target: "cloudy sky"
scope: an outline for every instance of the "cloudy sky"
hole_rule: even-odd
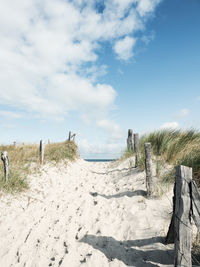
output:
[[[126,137],[128,128],[132,128],[134,132],[142,133],[159,128],[194,127],[199,129],[200,121],[200,15],[200,0],[194,0],[95,0],[1,0],[0,18],[0,143],[25,142],[31,142],[38,143],[40,139],[55,141],[61,141],[67,138],[69,130],[76,133],[80,154],[85,158],[111,158],[119,156],[126,144]]]

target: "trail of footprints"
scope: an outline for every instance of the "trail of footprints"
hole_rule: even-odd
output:
[[[98,202],[97,193],[95,193],[95,186],[97,181],[101,181],[102,187],[102,192],[106,192],[108,185],[111,181],[109,181],[108,175],[98,174],[93,174],[93,180],[89,181],[87,171],[82,168],[81,177],[73,181],[67,181],[70,176],[70,171],[66,176],[66,180],[62,183],[60,182],[64,180],[59,181],[56,194],[52,199],[45,198],[43,193],[44,203],[39,204],[38,209],[43,209],[43,215],[38,219],[37,214],[31,218],[31,213],[38,212],[32,209],[32,205],[31,201],[27,207],[28,211],[24,216],[30,216],[30,220],[27,222],[28,224],[19,236],[21,239],[23,235],[23,240],[20,246],[16,248],[15,259],[15,263],[8,266],[24,267],[55,266],[61,266],[65,258],[70,252],[70,246],[73,245],[67,242],[73,238],[74,238],[74,242],[79,242],[81,238],[89,233],[92,233],[96,235],[101,235],[101,217],[109,217],[110,213],[109,207],[103,206],[103,204]],[[92,257],[92,252],[82,253],[80,248],[79,262],[81,266]],[[90,199],[89,204],[87,200],[89,192],[87,191],[85,185],[88,185],[90,182],[90,190],[94,192]],[[30,247],[35,259],[35,262],[30,262],[27,247],[30,252]],[[84,221],[83,214],[88,211],[89,217],[87,223]],[[37,260],[42,260],[43,265],[37,265]],[[97,204],[99,209],[97,213],[94,211]],[[67,198],[71,197],[71,201],[66,202],[66,194]],[[80,243],[77,247],[78,252],[80,246],[84,246]],[[118,205],[119,210],[123,209],[123,206]],[[116,192],[119,190],[115,184]],[[40,189],[45,191],[45,187]],[[117,178],[115,174],[113,178]],[[59,235],[63,232],[62,236]],[[74,168],[78,168],[76,165]],[[81,173],[78,170],[77,173]],[[49,187],[51,191],[53,189]],[[104,170],[106,173],[106,168]]]

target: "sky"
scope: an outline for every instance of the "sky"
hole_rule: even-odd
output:
[[[55,142],[67,140],[69,131],[75,132],[80,155],[84,158],[115,158],[120,156],[126,146],[127,130],[131,129],[140,135],[156,129],[169,128],[192,128],[199,129],[200,123],[200,0],[103,0],[11,0],[1,1],[0,16],[0,143],[5,144],[16,143],[37,143],[41,140]]]

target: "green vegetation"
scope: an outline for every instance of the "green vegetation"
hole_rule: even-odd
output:
[[[194,178],[198,185],[200,185],[200,132],[194,129],[188,130],[183,130],[163,129],[146,134],[141,137],[139,143],[139,151],[140,151],[138,164],[141,170],[144,170],[145,166],[145,162],[144,143],[149,141],[152,145],[153,157],[156,163],[156,170],[158,177],[162,168],[167,165],[175,166],[181,164],[193,168],[193,172]],[[174,170],[162,177],[166,181],[173,181]],[[134,151],[128,151],[126,150],[123,155],[121,159],[125,159],[134,155]]]
[[[38,170],[40,165],[39,156],[39,145],[18,145],[0,146],[0,151],[7,151],[9,156],[10,164],[10,173],[8,182],[6,183],[4,176],[3,163],[0,164],[0,190],[6,192],[12,193],[16,193],[21,192],[29,188],[27,177],[34,168]],[[44,163],[53,162],[57,163],[61,161],[66,159],[70,160],[74,160],[77,156],[77,148],[76,144],[72,141],[65,141],[67,142],[49,144],[45,146],[44,155]]]
[[[44,158],[45,162],[53,161],[57,163],[63,160],[67,159],[73,161],[77,156],[77,148],[76,144],[72,141],[65,141],[67,142],[55,143],[54,143],[46,145],[45,150],[45,154]]]
[[[149,141],[152,145],[153,155],[155,156],[155,160],[161,165],[168,164],[174,166],[179,165],[183,165],[194,168],[193,169],[194,178],[199,185],[200,183],[200,132],[193,130],[174,130],[170,129],[170,130],[165,129],[163,130],[157,131],[144,135],[140,140],[140,155],[139,166],[144,170],[144,143]]]

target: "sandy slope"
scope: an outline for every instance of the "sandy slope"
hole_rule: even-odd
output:
[[[10,196],[1,196],[0,205],[0,267],[14,266],[39,267],[54,266],[75,267],[80,266],[97,267],[146,266],[150,267],[157,266],[173,266],[173,247],[162,245],[162,238],[166,233],[169,222],[171,207],[171,192],[159,199],[148,200],[144,195],[145,191],[144,174],[136,170],[128,170],[129,161],[116,167],[110,163],[89,163],[80,159],[73,163],[57,167],[44,166],[40,175],[31,176],[31,190],[14,199]]]

